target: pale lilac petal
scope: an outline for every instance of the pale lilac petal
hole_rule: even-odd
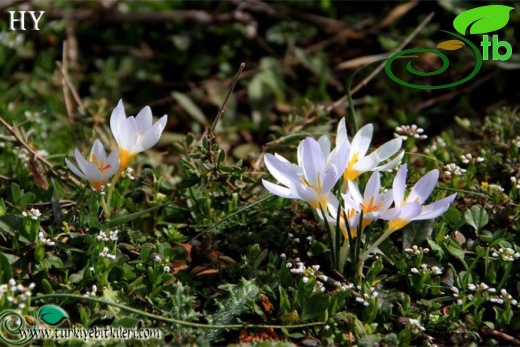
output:
[[[374,152],[369,155],[364,157],[360,157],[360,159],[353,165],[353,169],[358,172],[363,172],[370,171],[374,170],[379,163],[379,157],[378,159],[377,153]]]
[[[282,186],[274,184],[270,182],[263,179],[262,178],[262,182],[264,186],[267,190],[273,194],[281,197],[291,199],[295,199],[299,197],[295,195],[294,195],[289,188],[286,188]]]
[[[279,182],[284,185],[288,187],[293,183],[301,183],[300,179],[287,163],[282,161],[270,153],[266,153],[264,157],[264,162],[266,167],[274,178]]]
[[[392,220],[396,219],[400,216],[401,210],[400,208],[391,208],[381,213],[378,217],[380,219],[388,220]]]
[[[110,154],[106,160],[106,165],[110,165],[110,167],[106,169],[103,173],[103,175],[107,180],[115,174],[118,170],[120,165],[118,149],[116,147]]]
[[[342,117],[338,124],[337,130],[336,143],[336,147],[340,147],[343,143],[347,144],[348,149],[350,149],[350,143],[347,136],[347,131],[345,123],[345,118]]]
[[[330,191],[334,186],[338,180],[340,176],[339,177],[338,171],[334,165],[333,164],[325,174],[323,178],[323,180],[321,190],[322,193],[326,193]]]
[[[366,185],[364,193],[364,198],[368,200],[373,196],[377,198],[379,196],[380,188],[380,175],[378,171],[374,171]]]
[[[403,151],[402,151],[393,159],[387,163],[378,167],[374,168],[374,170],[383,171],[390,169],[394,167],[399,164],[404,156],[405,152]]]
[[[94,163],[88,162],[85,168],[85,174],[88,181],[102,181],[102,176],[101,172],[97,166]]]
[[[405,220],[412,220],[420,214],[422,210],[421,208],[421,204],[417,202],[412,202],[414,203],[409,203],[405,205],[400,208],[400,213],[399,218]]]
[[[417,201],[422,205],[431,194],[438,180],[439,175],[439,171],[436,169],[434,169],[421,178],[414,186],[411,190],[406,201],[410,202]]]
[[[319,197],[316,191],[313,189],[305,185],[301,184],[295,184],[294,187],[296,190],[297,194],[300,198],[300,199],[305,201],[309,203],[315,203],[320,201]],[[325,208],[325,206],[322,207]]]
[[[367,124],[358,131],[355,135],[352,142],[351,147],[351,155],[358,153],[359,158],[364,157],[368,150],[372,139],[373,131],[373,124]]]
[[[78,149],[75,149],[75,158],[78,166],[81,171],[85,172],[85,168],[88,162],[79,151]]]
[[[135,118],[137,127],[137,130],[143,132],[150,128],[152,125],[152,114],[151,110],[149,106],[144,106],[146,107],[142,108]]]
[[[66,164],[71,171],[76,175],[83,179],[86,179],[86,177],[82,172],[77,169],[75,165],[69,160],[66,157],[65,160]]]
[[[405,189],[406,187],[407,165],[408,164],[403,164],[399,169],[394,179],[393,184],[393,190],[394,202],[396,207],[401,207],[402,204],[404,200]]]
[[[397,138],[387,142],[378,148],[377,153],[381,162],[387,159],[397,152],[401,147],[402,143],[402,139],[401,138]]]
[[[118,144],[119,146],[120,144],[120,139],[121,135],[125,135],[120,133],[120,125],[126,118],[126,117],[123,104],[122,99],[120,99],[116,107],[112,112],[110,119],[110,125],[112,133]]]
[[[324,173],[326,164],[325,158],[321,150],[317,141],[310,137],[303,140],[302,151],[302,162],[300,165],[303,169],[305,178],[308,183],[315,187],[319,185],[318,179],[319,175],[322,178]]]
[[[422,211],[420,215],[414,218],[414,220],[423,220],[432,219],[437,217],[441,215],[448,210],[449,207],[456,197],[456,194],[452,194],[452,195],[430,204],[422,207]]]
[[[391,205],[393,202],[393,191],[391,190],[388,191],[380,195],[381,203],[379,210],[384,211],[388,209]]]
[[[93,145],[90,156],[90,161],[94,163],[93,156],[97,157],[97,162],[99,166],[106,158],[106,153],[104,148],[101,142],[97,139],[96,139]]]
[[[318,143],[325,157],[327,157],[331,152],[331,144],[329,139],[325,134],[318,139]]]
[[[167,115],[164,116],[151,127],[150,127],[143,133],[141,135],[137,140],[137,146],[135,147],[135,151],[138,152],[144,151],[154,146],[158,142],[163,131],[166,125],[167,119]]]
[[[342,194],[345,206],[345,209],[353,209],[359,212],[361,210],[360,203],[356,201],[352,198],[352,193],[351,195],[352,190],[348,192],[350,193],[348,194]]]
[[[349,193],[356,205],[360,206],[359,205],[364,203],[364,200],[362,195],[361,194],[358,186],[357,183],[350,180],[348,180]]]
[[[331,153],[328,159],[328,165],[335,165],[339,173],[340,172],[344,172],[347,167],[349,154],[349,144],[345,142],[342,145],[334,149]]]
[[[136,125],[135,118],[129,117],[122,121],[119,127],[120,131],[120,138],[118,143],[120,147],[130,150],[132,150],[136,143],[137,137],[137,129]]]

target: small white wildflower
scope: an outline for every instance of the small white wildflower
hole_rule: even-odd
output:
[[[121,172],[121,177],[126,178],[124,177],[131,179],[129,180],[133,180],[136,178],[133,176],[133,172],[134,170],[132,168],[128,167],[128,168]]]
[[[313,270],[318,271],[319,271],[320,265],[313,265],[311,266]]]
[[[281,253],[280,256],[281,259],[284,260],[286,259],[286,254],[285,253]]]
[[[307,236],[306,239],[310,242],[314,241],[313,240],[313,237],[311,236]]]
[[[116,256],[109,253],[109,251],[108,247],[104,247],[102,252],[99,255],[99,256],[113,260],[117,259],[116,258]]]
[[[296,274],[303,274],[305,272],[306,268],[303,262],[297,262],[296,264],[296,268],[290,269],[291,273]]]
[[[99,241],[109,241],[109,239],[104,231],[100,231],[98,236],[95,238]]]
[[[325,325],[324,328],[326,331],[330,330],[330,325]]]
[[[454,287],[449,288],[452,290],[454,297],[458,297],[459,296],[459,292],[458,288]]]
[[[415,267],[414,267],[410,269],[410,272],[415,274],[419,274],[419,270]]]
[[[288,237],[291,238],[295,237],[294,236],[294,234],[292,233],[288,233]]]
[[[402,125],[395,128],[394,138],[395,137],[401,138],[404,141],[408,139],[410,137],[412,137],[419,140],[423,140],[427,138],[427,135],[423,135],[424,129],[417,127],[418,126],[414,124],[410,125]]]
[[[155,255],[153,259],[153,261],[158,262],[162,261],[161,260],[161,257],[159,255]]]
[[[436,275],[441,275],[442,273],[442,268],[441,268],[437,266],[433,266],[432,268],[431,266],[431,272]]]
[[[304,284],[308,283],[309,279],[307,276],[304,276],[302,279],[303,283],[306,283]]]
[[[294,242],[299,243],[300,243],[300,239],[298,238],[294,238]]]
[[[520,147],[520,136],[517,136],[514,141],[514,144],[518,147]]]
[[[118,237],[119,230],[115,229],[117,230],[110,231],[109,236],[110,240],[115,241],[119,238]]]
[[[290,262],[288,262],[286,265],[287,268],[290,268],[294,265]]]
[[[28,217],[32,219],[33,220],[37,220],[41,215],[41,214],[39,210],[40,209],[32,208],[27,212],[28,211],[23,211],[22,214],[23,217]]]
[[[454,163],[451,163],[444,166],[445,170],[444,172],[447,177],[458,176],[463,176],[466,172],[468,170],[464,169],[463,169]]]
[[[171,270],[169,266],[164,266],[163,270],[165,273],[169,273]]]
[[[420,332],[425,331],[425,329],[421,324],[421,322],[417,319],[409,319],[409,323],[411,327],[411,331],[416,334]]]

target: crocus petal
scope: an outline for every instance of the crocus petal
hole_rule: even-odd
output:
[[[295,184],[294,187],[300,199],[305,201],[312,205],[317,205],[319,201],[319,198],[317,192],[313,189],[305,185],[301,184]],[[314,206],[312,207],[316,207],[318,206]],[[325,208],[325,206],[322,207]]]
[[[338,180],[339,176],[338,171],[334,165],[333,164],[325,174],[323,178],[321,189],[322,194],[328,193],[334,186]]]
[[[450,205],[456,197],[456,194],[452,194],[452,195],[425,206],[423,207],[420,215],[414,218],[414,220],[424,220],[436,218],[442,214],[447,211]]]
[[[420,214],[422,210],[421,209],[421,204],[417,202],[413,202],[405,205],[400,208],[400,213],[399,218],[405,220],[412,220]]]
[[[350,189],[349,194],[342,194],[343,199],[345,204],[345,207],[349,209],[353,209],[357,211],[359,211],[361,210],[360,205],[360,203],[356,201],[352,198],[352,189],[351,191]]]
[[[281,160],[269,153],[266,153],[264,157],[264,162],[267,168],[273,177],[278,181],[284,185],[288,187],[294,182],[300,182],[300,178],[292,171],[290,166],[283,162]]]
[[[401,147],[402,143],[402,139],[401,138],[398,138],[391,140],[382,145],[377,151],[377,153],[380,159],[380,161],[386,160],[387,159],[397,152]]]
[[[348,182],[349,192],[350,196],[351,196],[353,201],[359,206],[359,205],[364,203],[364,200],[361,194],[358,186],[357,183],[354,182],[350,180]]]
[[[365,187],[364,195],[365,199],[369,199],[372,197],[378,197],[380,190],[380,175],[378,171],[374,171],[371,176]]]
[[[119,127],[120,131],[120,136],[118,144],[120,148],[125,148],[133,152],[133,147],[135,146],[137,138],[137,128],[136,123],[134,117],[129,117],[122,121]]]
[[[75,165],[73,165],[71,161],[66,158],[65,159],[66,164],[73,173],[83,179],[86,179],[86,177],[82,172],[77,169]]]
[[[152,125],[152,115],[151,108],[148,106],[144,106],[146,107],[142,108],[135,118],[138,131],[142,131],[143,132],[147,129],[149,129]]]
[[[304,176],[307,182],[317,188],[319,184],[318,177],[323,177],[324,172],[326,164],[325,158],[317,141],[310,137],[303,140],[301,153],[302,157],[302,163],[299,165],[302,166],[304,172]]]
[[[329,139],[325,134],[318,139],[318,144],[319,144],[323,154],[326,157],[330,154],[331,150],[331,145]]]
[[[379,159],[377,155],[378,154],[374,152],[369,155],[364,157],[360,157],[360,159],[353,165],[353,169],[358,172],[362,172],[371,171],[375,169],[375,168],[379,163]]]
[[[340,147],[343,143],[347,143],[347,147],[350,148],[350,143],[347,136],[347,131],[345,123],[345,118],[341,118],[341,119],[338,124],[337,130],[336,143],[336,147]]]
[[[282,186],[274,184],[270,182],[263,179],[262,178],[262,182],[264,186],[267,190],[273,194],[281,197],[291,199],[295,199],[299,197],[295,195],[294,195],[289,188],[286,188]]]
[[[382,194],[381,194],[380,198],[381,202],[381,207],[380,205],[379,210],[384,211],[388,209],[391,205],[393,202],[393,192],[394,191],[390,190],[386,192]]]
[[[327,159],[327,166],[335,165],[339,173],[343,173],[347,167],[349,154],[349,145],[346,141],[342,145],[336,148],[332,151]]]
[[[399,164],[404,156],[405,152],[403,151],[402,151],[393,159],[387,163],[378,167],[374,168],[374,170],[383,171],[390,169],[394,167]]]
[[[90,162],[88,162],[85,168],[85,172],[86,178],[89,181],[101,181],[102,179],[101,171],[99,169],[94,163]]]
[[[411,190],[406,200],[410,202],[417,201],[421,204],[425,202],[432,192],[438,180],[439,175],[439,171],[436,169],[434,169],[421,178],[414,186]]]
[[[352,141],[351,148],[351,156],[357,153],[359,157],[363,157],[368,150],[372,139],[373,131],[373,124],[367,124],[358,131],[355,135]]]
[[[85,168],[88,162],[79,151],[78,149],[75,149],[75,157],[77,164],[79,168],[82,172],[85,172]]]
[[[110,166],[103,172],[104,178],[105,176],[107,180],[115,174],[118,170],[120,165],[119,158],[119,153],[117,148],[116,147],[110,154],[106,160],[106,165]]]
[[[96,165],[100,165],[102,160],[103,162],[106,158],[106,153],[104,148],[100,140],[96,139],[93,145],[90,156],[90,161],[95,163]],[[92,158],[96,158],[95,160]]]
[[[404,200],[405,189],[406,187],[407,165],[408,164],[403,164],[399,169],[394,179],[393,184],[393,190],[394,202],[396,207],[401,207],[402,204]]]
[[[164,115],[161,119],[157,121],[154,125],[146,130],[141,136],[138,140],[138,144],[135,149],[139,152],[144,151],[150,148],[156,144],[159,140],[162,133],[166,125],[167,119],[167,115]]]
[[[120,125],[126,118],[126,117],[123,104],[121,99],[120,99],[116,107],[112,112],[110,119],[110,125],[112,133],[119,146],[120,144],[120,135],[125,135],[120,133]]]

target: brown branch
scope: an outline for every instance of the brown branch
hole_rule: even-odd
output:
[[[484,335],[488,336],[513,344],[517,346],[520,346],[520,339],[514,337],[503,332],[492,329],[486,325],[482,325],[479,330]]]
[[[423,29],[431,20],[435,14],[432,11],[415,29],[399,46],[399,47],[391,53],[394,54],[400,51],[410,43]],[[386,61],[384,61],[364,79],[353,88],[350,95],[354,95],[358,91],[365,86],[385,67]],[[347,94],[327,107],[328,112],[340,106],[347,98]]]

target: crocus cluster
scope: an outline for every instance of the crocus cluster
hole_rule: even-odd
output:
[[[298,146],[296,165],[277,154],[266,154],[264,160],[267,168],[279,184],[263,180],[264,187],[275,195],[286,198],[307,201],[318,215],[333,226],[339,226],[345,239],[356,236],[357,230],[362,230],[376,219],[388,221],[385,235],[395,232],[415,220],[433,219],[444,213],[455,198],[455,194],[429,204],[425,204],[432,192],[439,178],[439,171],[435,169],[429,172],[414,184],[407,194],[406,184],[408,168],[406,164],[400,166],[394,179],[392,189],[382,191],[380,173],[396,167],[402,160],[405,151],[400,151],[402,144],[402,138],[392,139],[368,154],[373,133],[373,126],[369,124],[360,129],[350,143],[348,139],[344,118],[338,124],[335,148],[331,150],[331,143],[327,137],[323,136],[317,141],[310,137],[305,138]],[[358,179],[364,172],[372,172],[362,193],[358,185]],[[333,188],[342,182],[337,194],[333,195]]]
[[[117,148],[113,149],[108,156],[103,145],[100,140],[95,140],[89,157],[85,158],[77,148],[75,151],[76,166],[66,157],[65,162],[72,172],[83,179],[87,180],[96,191],[102,191],[109,181],[116,173],[120,173],[127,168],[132,160],[137,154],[150,148],[157,143],[166,125],[167,119],[167,115],[162,116],[156,123],[152,125],[152,113],[150,107],[146,106],[135,116],[126,117],[122,101],[120,100],[110,117],[110,128],[117,144]]]

